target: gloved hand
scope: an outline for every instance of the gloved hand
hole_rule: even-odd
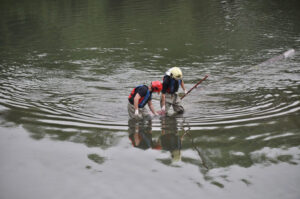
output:
[[[157,112],[153,113],[154,112],[149,112],[150,117],[152,118],[159,115]]]
[[[187,94],[187,90],[184,90],[184,94]]]
[[[137,110],[139,109],[135,110],[135,114],[134,115],[135,119],[139,120],[144,118],[143,117],[140,113],[139,115],[139,110]]]
[[[139,114],[139,110],[137,108],[135,111],[135,116],[138,116]]]
[[[166,105],[162,106],[161,110],[164,112],[165,112],[165,106]]]

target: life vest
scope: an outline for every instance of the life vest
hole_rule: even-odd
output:
[[[169,76],[169,82],[169,86],[166,91],[168,92],[166,93],[170,93],[172,94],[174,93],[178,90],[181,83],[181,80],[176,80],[175,79]],[[177,81],[178,85],[177,90],[175,89],[176,81]],[[168,76],[167,74],[165,77],[164,75],[163,81],[166,77],[167,76]]]
[[[139,98],[139,102],[138,106],[139,108],[143,108],[146,104],[150,98],[151,96],[151,94],[148,88],[147,91],[147,92],[145,96],[141,96],[140,100]],[[136,90],[141,87],[146,85],[140,85],[138,86],[132,90],[128,98],[131,103],[133,104],[134,102],[134,98],[136,94]]]

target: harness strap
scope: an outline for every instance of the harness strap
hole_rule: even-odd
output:
[[[150,96],[150,92],[148,89],[147,92],[146,96],[145,96],[140,99],[138,107],[141,108],[143,108],[147,102]]]

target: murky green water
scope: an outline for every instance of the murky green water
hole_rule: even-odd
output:
[[[275,198],[298,199],[300,195],[298,185],[300,181],[300,55],[300,4],[297,0],[285,1],[274,0],[254,1],[225,0],[221,1],[184,0],[144,1],[123,0],[53,1],[13,1],[2,0],[0,6],[0,198],[151,198]],[[182,115],[134,123],[128,121],[127,98],[133,87],[143,83],[147,84],[154,80],[161,80],[165,71],[175,65],[182,69],[187,90],[208,73],[209,78],[183,100],[186,112]],[[293,48],[296,52],[290,57],[261,63]],[[155,94],[153,101],[155,108],[159,110],[159,96]]]

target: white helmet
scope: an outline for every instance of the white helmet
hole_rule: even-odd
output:
[[[181,69],[177,67],[174,67],[170,69],[167,73],[169,72],[170,76],[175,79],[178,80],[178,79],[182,79],[182,73]]]

